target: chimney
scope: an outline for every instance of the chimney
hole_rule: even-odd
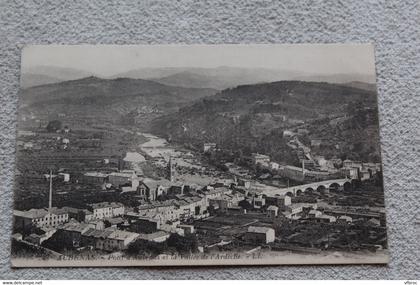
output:
[[[50,178],[49,185],[49,206],[48,210],[50,211],[52,207],[52,171],[50,168],[49,180]]]
[[[304,177],[305,175],[305,159],[303,159],[302,162],[302,173]]]

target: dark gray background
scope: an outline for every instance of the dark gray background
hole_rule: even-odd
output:
[[[282,279],[377,278],[420,279],[419,218],[419,194],[420,90],[419,86],[420,46],[420,0],[387,1],[359,0],[337,1],[148,1],[40,1],[10,1],[0,0],[0,188],[0,279],[32,278],[37,279],[98,278],[117,279],[136,278],[140,279],[163,278],[193,279],[234,278]],[[145,268],[47,269],[27,269],[11,270],[9,257],[12,208],[12,191],[15,145],[15,125],[21,49],[26,44],[47,44],[52,43],[75,44],[149,44],[182,43],[186,44],[249,43],[340,43],[371,42],[376,44],[376,64],[377,68],[381,135],[391,262],[388,266],[294,266],[149,269]]]

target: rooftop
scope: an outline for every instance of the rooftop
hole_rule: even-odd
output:
[[[104,178],[108,177],[108,174],[103,173],[99,172],[88,172],[84,174],[84,176],[95,177]]]
[[[148,188],[153,190],[157,188],[158,186],[169,187],[172,185],[170,181],[166,179],[155,180],[150,178],[146,178],[142,180],[142,183],[148,187]]]
[[[70,207],[66,207],[68,206],[61,208],[66,211],[68,213],[72,213],[76,214],[80,211],[84,211],[81,209]]]
[[[68,211],[64,208],[58,208],[54,207],[50,209],[50,210],[42,208],[43,209],[31,209],[27,211],[24,211],[14,210],[14,216],[23,217],[25,218],[36,219],[45,217],[49,212],[56,215],[63,215],[68,213]]]
[[[147,240],[151,240],[162,237],[169,235],[169,233],[162,231],[158,231],[153,233],[147,234],[142,234],[144,233],[139,234],[139,238],[142,239]]]
[[[89,229],[84,233],[82,234],[85,236],[97,238],[106,238],[115,230],[108,228],[104,230],[90,229]]]
[[[112,173],[111,173],[107,176],[122,177],[127,178],[131,178],[135,175],[133,173],[121,172],[114,172]]]
[[[273,205],[271,205],[266,209],[269,210],[278,210],[278,207]]]
[[[88,229],[89,229],[93,226],[87,224],[77,223],[72,222],[74,223],[69,223],[59,226],[59,229],[68,231],[72,231],[82,233]]]
[[[42,218],[48,214],[48,212],[44,209],[31,209],[27,211],[24,211],[14,210],[14,216],[16,216],[26,218],[34,219],[38,218]]]
[[[99,202],[101,203],[97,203],[87,204],[94,209],[107,208],[111,207],[112,208],[117,208],[124,207],[124,205],[120,203],[116,202]]]
[[[270,232],[268,231],[273,231],[274,229],[267,227],[263,227],[252,226],[248,227],[248,232],[257,233],[265,233],[263,234]]]
[[[113,239],[119,240],[123,240],[123,241],[129,238],[135,238],[139,236],[139,234],[131,232],[119,230],[116,230],[114,231],[108,235],[108,238]]]

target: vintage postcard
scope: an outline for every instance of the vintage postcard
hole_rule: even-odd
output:
[[[373,46],[368,44],[295,45],[144,45],[140,46],[92,45],[50,45],[25,47],[22,54],[21,90],[19,96],[16,169],[11,257],[13,267],[110,266],[162,266],[297,264],[379,264],[388,262],[387,237],[379,133],[377,97]]]

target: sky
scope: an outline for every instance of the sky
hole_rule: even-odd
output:
[[[111,76],[131,70],[145,68],[176,67],[195,67],[212,68],[222,66],[252,68],[263,68],[298,71],[317,74],[330,74],[345,73],[373,75],[375,71],[374,58],[374,47],[370,44],[323,44],[275,45],[268,45],[124,45],[33,45],[25,47],[22,54],[22,72],[27,71],[36,66],[50,66],[71,68],[88,72],[102,76]]]

